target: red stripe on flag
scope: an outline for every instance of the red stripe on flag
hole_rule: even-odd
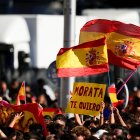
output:
[[[112,94],[112,93],[116,94],[116,88],[110,87],[112,88],[108,88],[108,92]]]
[[[63,114],[62,110],[59,108],[43,108],[43,112],[52,112],[56,114]]]
[[[25,85],[25,81],[23,81],[21,87],[24,87]]]
[[[107,33],[114,32],[122,34],[127,36],[136,38],[140,38],[140,27],[132,24],[128,24],[118,21],[113,20],[99,19],[95,19],[97,20],[92,20],[88,22],[81,28],[81,33],[82,31],[89,32],[96,32]]]
[[[127,59],[123,57],[119,57],[115,55],[112,51],[108,49],[107,52],[108,50],[108,59],[109,63],[114,64],[112,65],[117,65],[117,66],[129,69],[134,70],[140,65],[140,62],[135,61],[132,59]]]
[[[88,22],[82,27],[80,31],[83,32],[81,31],[93,32],[97,32],[108,33],[114,31],[114,28],[112,28],[112,22],[109,20],[99,19],[95,19],[97,20],[92,20]]]
[[[114,107],[116,107],[122,104],[123,102],[124,104],[124,100],[118,100],[118,102],[114,102],[112,103]]]
[[[23,95],[19,95],[19,100],[25,100],[27,98]]]
[[[84,67],[78,68],[63,68],[57,69],[57,75],[58,77],[62,77],[77,76],[83,76],[84,74],[84,76],[88,75],[99,74],[104,72],[108,72],[109,69],[108,64],[104,64],[100,65],[97,66],[97,65],[91,67],[87,67],[83,68]]]

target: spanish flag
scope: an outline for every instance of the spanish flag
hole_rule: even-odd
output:
[[[118,100],[117,97],[116,90],[115,86],[112,86],[108,87],[108,92],[111,102],[114,107],[116,107],[124,102],[123,100]]]
[[[24,132],[29,132],[29,126],[33,123],[37,123],[42,125],[43,129],[44,136],[46,136],[48,134],[46,128],[45,121],[44,123],[44,118],[42,114],[42,108],[40,108],[40,105],[36,103],[30,103],[21,105],[17,105],[9,104],[10,103],[3,101],[5,100],[1,100],[0,103],[0,108],[2,112],[4,112],[5,115],[0,115],[0,120],[2,121],[2,125],[5,126],[6,124],[6,119],[7,121],[10,116],[10,113],[21,113],[21,111],[24,115],[24,116],[21,121],[17,122],[14,126],[15,129],[20,130]]]
[[[22,100],[25,104],[26,103],[26,99],[25,90],[25,81],[23,81],[19,90],[16,101],[16,105],[20,105],[21,103]]]
[[[59,108],[43,108],[42,113],[43,116],[48,115],[53,118],[55,115],[59,114],[63,114],[62,110]]]
[[[56,61],[57,73],[58,77],[63,77],[80,76],[85,76],[95,74],[103,73],[108,71],[109,70],[108,65],[107,46],[106,48],[105,42],[105,38],[101,38],[101,39],[94,41],[89,42],[81,44],[80,45],[69,48],[61,48],[57,56]]]
[[[106,37],[106,40],[108,52],[108,59],[109,63],[122,67],[133,70],[137,68],[140,64],[140,48],[139,50],[140,42],[140,27],[132,24],[126,24],[118,21],[114,21],[103,19],[96,19],[88,22],[81,28],[80,33],[79,43],[81,44],[82,43],[99,39],[103,37]]]

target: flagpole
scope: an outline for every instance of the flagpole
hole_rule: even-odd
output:
[[[111,83],[110,80],[110,75],[108,70],[107,75],[108,73],[108,87],[109,87]],[[112,101],[110,105],[112,106]],[[108,92],[108,94],[109,94],[109,93]]]
[[[124,82],[123,84],[118,91],[117,94],[118,95],[122,89],[128,81],[136,71],[138,69],[136,69],[132,71],[128,77]]]
[[[24,89],[25,100],[25,105],[26,103],[26,92]],[[24,81],[24,88],[25,90],[25,79]]]
[[[76,9],[76,0],[64,0],[64,46],[62,47],[67,48],[74,46],[75,44],[75,25]],[[60,93],[59,97],[60,103],[59,101],[60,108],[61,106],[64,110],[65,109],[69,100],[70,92],[70,90],[71,92],[73,88],[73,84],[75,80],[74,76],[69,78],[61,78]]]

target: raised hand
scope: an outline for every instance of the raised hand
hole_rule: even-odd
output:
[[[19,112],[21,113],[16,113],[14,117],[14,119],[15,123],[19,122],[20,119],[24,116],[23,112]]]

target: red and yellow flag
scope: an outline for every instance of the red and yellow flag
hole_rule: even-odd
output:
[[[62,77],[79,76],[84,76],[93,74],[97,74],[101,73],[106,72],[109,70],[108,65],[107,46],[106,48],[105,42],[105,38],[104,38],[97,40],[81,44],[80,45],[69,48],[61,48],[57,56],[56,61],[57,73],[58,77]]]
[[[116,107],[124,102],[123,100],[118,100],[117,97],[116,90],[115,86],[112,86],[108,87],[108,92],[111,102],[114,107]]]
[[[43,108],[42,114],[43,116],[48,115],[52,117],[52,118],[57,114],[63,114],[62,110],[59,108]]]
[[[46,137],[47,133],[46,126],[44,120],[44,118],[42,114],[42,110],[43,110],[40,106],[39,104],[35,103],[31,103],[20,105],[16,105],[10,104],[7,102],[2,100],[1,102],[0,100],[0,119],[3,126],[5,126],[5,125],[7,121],[11,115],[11,113],[18,114],[21,112],[22,112],[24,116],[23,117],[20,121],[15,124],[14,127],[15,129],[20,130],[24,132],[28,132],[29,130],[29,126],[34,123],[40,123],[44,130],[44,134]]]
[[[88,22],[81,28],[79,42],[80,44],[86,42],[99,39],[105,36],[106,37],[106,41],[108,52],[108,59],[109,63],[122,67],[130,69],[136,69],[140,64],[140,48],[139,50],[140,42],[140,27],[137,26],[132,24],[126,24],[118,21],[114,21],[102,19],[95,19],[97,20],[92,20]]]
[[[26,102],[25,88],[25,81],[23,81],[19,90],[16,101],[16,105],[20,105],[21,104],[21,100],[25,102]]]

